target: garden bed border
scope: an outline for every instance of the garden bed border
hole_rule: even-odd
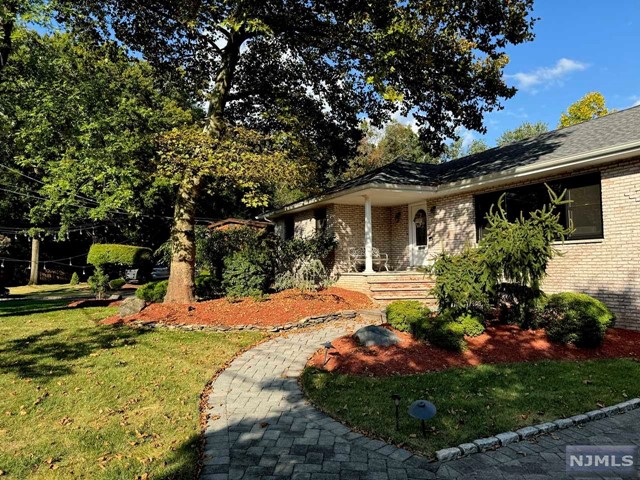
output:
[[[640,407],[640,398],[635,398],[607,407],[605,407],[569,417],[522,428],[515,431],[503,432],[490,437],[476,439],[470,442],[461,444],[456,447],[451,447],[435,451],[436,459],[440,462],[445,462],[455,460],[469,455],[499,448],[507,445],[525,440],[530,440],[538,436],[574,426],[579,426],[589,422],[634,410]]]
[[[257,331],[273,333],[295,330],[339,320],[354,319],[359,315],[359,312],[354,310],[345,310],[330,313],[310,316],[297,321],[288,323],[280,326],[265,326],[249,324],[245,325],[222,326],[218,325],[196,325],[177,323],[151,322],[137,321],[131,322],[127,325],[143,328],[160,328],[190,331],[208,331],[217,332],[240,331]]]

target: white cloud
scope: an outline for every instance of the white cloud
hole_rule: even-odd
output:
[[[464,150],[468,149],[473,142],[477,138],[473,131],[468,130],[463,127],[459,127],[456,129],[456,133],[462,140],[462,146]]]
[[[531,72],[521,72],[511,75],[506,75],[507,78],[514,79],[520,89],[530,91],[533,93],[537,92],[536,87],[548,86],[556,84],[561,84],[564,77],[573,72],[586,70],[588,64],[566,58],[562,58],[557,61],[555,65],[551,67],[541,67]]]
[[[630,97],[630,99],[633,103],[629,106],[629,108],[631,107],[640,106],[640,95],[634,95]]]

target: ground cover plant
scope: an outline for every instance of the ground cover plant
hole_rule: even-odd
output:
[[[323,410],[359,430],[431,456],[436,450],[518,428],[584,412],[640,395],[640,363],[630,359],[614,359],[577,362],[547,361],[542,362],[493,365],[482,365],[472,368],[456,368],[443,371],[407,376],[371,377],[335,374],[308,367],[302,376],[302,384],[309,398]],[[429,421],[427,437],[422,439],[418,423],[405,413],[411,402],[418,399],[427,399],[435,404],[438,412],[433,420]],[[392,394],[401,394],[400,431],[396,433]]]
[[[261,339],[260,333],[202,333],[157,330],[145,331],[130,328],[98,325],[97,321],[116,312],[115,308],[66,308],[69,299],[52,301],[12,301],[0,303],[0,468],[8,478],[65,478],[119,479],[126,478],[193,478],[198,463],[199,419],[199,397],[206,383],[219,368],[240,350]]]

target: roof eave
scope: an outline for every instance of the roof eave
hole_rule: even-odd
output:
[[[473,189],[492,186],[510,181],[545,175],[550,175],[564,170],[594,166],[615,161],[631,158],[640,154],[640,140],[629,143],[592,151],[577,155],[555,159],[514,168],[510,170],[453,182],[444,183],[437,186],[430,186],[391,184],[372,182],[348,189],[342,190],[325,195],[321,195],[288,205],[282,208],[263,214],[259,218],[270,220],[286,214],[298,212],[318,203],[325,203],[337,198],[373,188],[401,191],[411,191],[444,194]]]

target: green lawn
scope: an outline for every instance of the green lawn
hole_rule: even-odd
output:
[[[80,296],[91,296],[91,292],[87,283],[81,283],[77,285],[61,284],[53,284],[26,286],[9,287],[9,293],[13,296],[24,296],[31,299],[36,299],[40,298],[57,296],[73,298]]]
[[[206,383],[220,367],[241,349],[261,339],[261,334],[248,332],[227,334],[155,330],[146,331],[97,325],[95,321],[115,312],[110,308],[64,309],[64,301],[41,301],[0,301],[0,468],[8,478],[66,478],[118,479],[151,478],[192,478],[197,462],[199,430],[199,397]]]
[[[491,435],[595,409],[600,406],[614,404],[640,395],[640,362],[625,359],[578,362],[552,362],[504,364],[452,369],[441,372],[383,378],[361,377],[333,374],[313,369],[305,370],[302,381],[307,394],[314,403],[330,414],[359,430],[398,444],[402,443],[410,448],[431,456],[436,450]],[[417,399],[431,400],[438,409],[436,417],[428,423],[429,430],[426,439],[422,438],[418,423],[407,415],[408,404]],[[396,433],[394,407],[390,396],[395,393],[402,396],[400,411],[400,431]]]

